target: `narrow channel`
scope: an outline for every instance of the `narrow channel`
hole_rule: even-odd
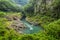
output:
[[[33,25],[26,21],[25,18],[21,18],[23,19],[21,20],[25,26],[26,27],[28,27],[22,31],[24,32],[22,33],[27,34],[31,34],[40,32],[42,29],[42,27]]]

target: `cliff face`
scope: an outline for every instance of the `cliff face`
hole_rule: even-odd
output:
[[[54,6],[54,4],[55,0],[37,0],[39,1],[36,0],[35,3],[34,7],[35,9],[34,8],[35,11],[33,12],[37,13],[41,12],[42,13],[46,12],[46,10],[50,8],[51,10]]]

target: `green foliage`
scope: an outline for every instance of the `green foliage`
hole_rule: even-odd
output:
[[[56,21],[49,24],[50,25],[45,26],[45,30],[48,32],[48,35],[52,35],[58,39],[59,38],[60,38],[59,34],[60,36],[60,19]]]
[[[29,11],[33,11],[32,6],[33,8],[32,4],[28,4],[24,6],[24,11],[31,12]]]
[[[4,17],[6,14],[6,13],[0,11],[0,17]]]
[[[59,36],[56,35],[60,35],[58,30],[60,30],[59,27],[60,25],[59,25],[60,20],[58,20],[58,21],[54,22],[46,26],[45,29],[46,31],[44,32],[44,31],[41,31],[42,32],[36,33],[36,34],[29,34],[29,35],[25,35],[23,34],[23,35],[22,34],[16,33],[16,31],[12,29],[11,29],[8,27],[11,24],[11,22],[9,22],[7,19],[3,17],[2,18],[0,17],[0,40],[58,40]],[[46,16],[45,17],[41,18],[45,20],[47,18]],[[12,15],[9,14],[10,16],[15,15],[15,13],[13,14],[11,13]],[[40,17],[39,16],[36,16],[35,18],[40,18],[41,16]],[[55,28],[55,29],[52,29],[52,28]],[[3,12],[4,14],[5,12]],[[18,14],[16,14],[17,16]],[[56,28],[58,29],[56,30]],[[54,26],[53,26],[54,23]],[[6,14],[7,15],[7,13]],[[56,33],[54,34],[54,33]],[[57,39],[56,38],[57,37]],[[33,18],[34,18],[34,17]],[[45,19],[44,19],[45,18]],[[50,18],[49,18],[50,19]],[[48,20],[48,19],[47,19]],[[51,26],[51,27],[50,26]],[[53,27],[52,27],[53,26]],[[51,27],[52,27],[52,28]],[[55,31],[56,30],[56,31]],[[58,34],[57,34],[58,33]]]
[[[28,22],[31,22],[39,24],[40,26],[44,26],[47,25],[53,21],[57,20],[54,18],[52,18],[48,16],[39,15],[39,14],[35,16],[27,16],[26,19]]]
[[[5,11],[20,11],[21,8],[15,3],[10,0],[0,0],[0,10]]]
[[[44,30],[39,32],[40,33],[32,34],[25,35],[23,34],[24,35],[20,34],[14,30],[15,29],[9,28],[9,27],[12,22],[9,21],[4,17],[8,16],[10,18],[14,17],[12,16],[17,16],[19,18],[23,16],[21,13],[17,13],[18,10],[19,11],[20,11],[20,7],[16,6],[17,5],[9,0],[0,0],[0,9],[1,11],[2,10],[3,10],[2,13],[0,10],[0,36],[0,40],[60,40],[60,11],[59,13],[60,9],[60,0],[53,0],[49,6],[49,3],[47,4],[44,3],[46,2],[42,3],[44,2],[40,0],[36,1],[38,0],[31,0],[30,3],[24,6],[23,11],[26,12],[25,15],[26,13],[25,17],[26,15],[26,20],[31,23],[31,22],[39,24],[41,27],[42,25]],[[16,11],[16,12],[4,12],[3,11],[12,11]],[[53,3],[53,1],[54,1],[54,2]],[[38,5],[38,3],[39,3],[39,4]]]
[[[19,37],[22,36],[19,34],[18,36],[18,33],[16,33],[16,31],[12,29],[11,29],[8,27],[10,25],[10,22],[9,21],[8,22],[6,18],[0,18],[0,40],[19,40]],[[19,35],[20,35],[20,36]]]

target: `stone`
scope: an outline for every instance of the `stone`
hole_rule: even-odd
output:
[[[19,20],[20,21],[16,20],[12,22],[14,23],[11,24],[11,27],[17,31],[20,31],[26,28],[24,24]]]

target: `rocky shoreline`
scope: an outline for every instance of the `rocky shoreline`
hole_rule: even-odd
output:
[[[4,17],[9,21],[12,22],[9,27],[9,28],[13,28],[15,31],[23,34],[23,30],[27,28],[21,20],[23,18],[21,16],[17,16],[20,14],[16,15],[10,14],[12,15],[8,15]],[[25,20],[31,24],[36,26],[40,24],[36,22],[28,21],[30,20],[26,18]]]
[[[7,16],[5,17],[8,21],[12,22],[9,27],[9,28],[13,28],[16,32],[22,33],[23,29],[27,28],[25,26],[20,19],[22,19],[16,16],[11,17]]]
[[[27,21],[31,24],[36,26],[40,24],[38,22],[28,21],[31,19],[27,18],[26,17],[26,21]]]

